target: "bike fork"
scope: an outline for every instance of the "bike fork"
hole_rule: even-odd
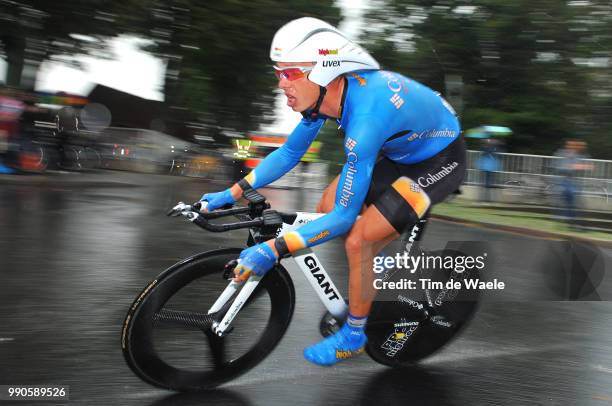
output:
[[[221,337],[229,331],[229,326],[251,295],[263,277],[254,276],[253,274],[246,282],[242,283],[231,281],[224,291],[213,305],[208,312],[208,314],[214,313],[220,310],[236,292],[242,284],[242,288],[221,321],[213,323],[212,330],[216,335]]]

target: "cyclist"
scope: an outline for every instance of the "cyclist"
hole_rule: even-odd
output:
[[[234,271],[236,280],[245,280],[250,274],[263,275],[282,257],[346,234],[345,247],[349,264],[349,313],[347,321],[337,333],[304,350],[305,359],[320,365],[329,365],[363,352],[366,341],[364,328],[376,292],[373,286],[373,258],[383,247],[424,216],[430,206],[458,189],[465,172],[465,146],[454,110],[440,95],[422,84],[396,73],[382,70],[374,58],[334,27],[321,20],[307,17],[291,21],[279,29],[273,39],[270,52],[279,86],[287,98],[287,105],[304,116],[283,146],[270,154],[248,175],[225,191],[203,195],[201,200],[209,202],[205,210],[213,210],[236,202],[248,188],[258,189],[275,181],[294,167],[308,148],[327,119],[336,120],[344,140],[345,163],[341,172],[324,192],[316,210],[327,214],[282,237],[245,249],[240,256],[241,261]]]

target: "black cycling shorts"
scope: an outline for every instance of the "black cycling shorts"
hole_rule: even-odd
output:
[[[365,202],[367,206],[374,204],[400,235],[408,227],[412,227],[430,206],[443,200],[458,189],[463,180],[466,169],[466,149],[464,139],[460,136],[438,154],[421,162],[407,165],[395,163],[387,158],[382,159],[375,164],[371,184]],[[418,194],[424,192],[428,196],[427,203]]]

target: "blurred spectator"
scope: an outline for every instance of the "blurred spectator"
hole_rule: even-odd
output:
[[[50,113],[48,109],[37,106],[39,98],[35,93],[28,91],[24,91],[19,94],[19,98],[24,106],[24,110],[20,118],[18,143],[16,143],[12,162],[20,171],[33,172],[40,172],[46,170],[46,157],[43,148],[35,144],[39,135],[36,128],[36,120],[48,121]]]
[[[483,145],[482,148],[482,152],[477,163],[477,168],[484,173],[483,201],[490,202],[491,200],[491,190],[495,184],[495,174],[499,169],[499,160],[497,155],[500,151],[501,145],[501,141],[493,138],[487,138],[482,140]]]
[[[9,154],[13,148],[13,145],[17,145],[17,139],[19,132],[19,123],[20,117],[24,109],[24,105],[16,96],[16,91],[10,88],[2,87],[0,90],[0,173],[11,173],[14,171],[7,166]]]
[[[55,118],[56,128],[56,134],[58,142],[58,147],[60,155],[60,159],[59,166],[64,169],[71,169],[73,164],[72,159],[68,154],[68,147],[78,133],[79,127],[79,121],[77,113],[75,109],[71,107],[63,107],[57,114]]]
[[[559,158],[556,165],[557,171],[560,176],[561,196],[564,209],[564,215],[567,223],[572,227],[576,227],[576,204],[578,192],[578,186],[576,182],[576,177],[584,176],[585,171],[591,169],[591,165],[583,161],[586,157],[586,143],[582,141],[570,139],[565,141],[564,147],[558,150],[554,155]]]

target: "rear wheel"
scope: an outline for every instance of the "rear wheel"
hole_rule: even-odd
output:
[[[461,282],[462,289],[434,289],[414,290],[408,289],[394,291],[392,300],[378,301],[374,302],[366,328],[368,339],[366,350],[373,359],[382,364],[396,367],[412,364],[436,352],[453,339],[469,321],[477,309],[479,294],[478,289],[466,289],[464,280],[474,280],[480,277],[477,269],[460,272],[442,269],[430,269],[426,271],[419,270],[418,279],[429,279],[436,282],[442,282],[444,286],[450,279]],[[447,250],[428,255],[455,256],[463,256],[462,252]]]
[[[212,320],[219,321],[224,314],[218,314],[214,317],[207,315],[207,311],[229,283],[222,276],[224,266],[240,254],[241,249],[225,249],[197,255],[173,266],[160,275],[143,290],[131,306],[124,322],[122,333],[122,348],[125,359],[135,374],[145,381],[156,386],[172,390],[191,391],[209,389],[235,378],[257,365],[274,349],[286,331],[293,313],[295,298],[293,285],[285,269],[280,265],[265,276],[232,323],[230,331],[224,337],[218,337],[211,332]],[[226,306],[220,313],[228,311]]]

